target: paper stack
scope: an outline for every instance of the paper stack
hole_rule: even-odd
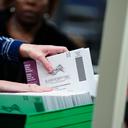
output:
[[[59,54],[53,56],[47,57],[48,61],[53,65],[54,69],[53,73],[50,74],[48,73],[40,62],[31,61],[27,61],[24,63],[25,67],[26,74],[28,83],[34,83],[38,84],[42,86],[47,86],[52,87],[57,90],[67,90],[73,92],[73,91],[78,92],[89,92],[91,96],[96,96],[96,89],[94,75],[91,59],[89,49],[87,48],[82,48],[68,52]]]
[[[82,105],[92,104],[92,99],[89,93],[75,93],[62,90],[63,91],[57,91],[42,93],[13,93],[15,94],[6,93],[0,94],[0,112],[3,113],[33,113],[37,112],[57,110]]]

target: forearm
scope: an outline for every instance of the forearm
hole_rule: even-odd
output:
[[[35,84],[26,84],[14,82],[4,81],[5,80],[0,80],[0,92],[48,92],[54,90],[51,88],[47,87],[39,86]]]
[[[0,92],[27,92],[29,88],[28,89],[28,85],[27,87],[26,84],[19,83],[15,82],[3,81],[5,80],[0,80]]]

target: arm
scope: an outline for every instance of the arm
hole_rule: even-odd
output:
[[[0,37],[0,61],[1,59],[1,58],[12,61],[18,61],[20,57],[20,56],[24,58],[26,57],[30,57],[31,58],[42,62],[42,63],[49,72],[51,72],[53,70],[51,65],[46,58],[46,56],[51,55],[52,55],[63,52],[68,51],[67,48],[63,47],[48,45],[40,45],[24,44],[20,41],[9,38],[9,39],[4,37]],[[0,92],[44,92],[53,90],[51,88],[39,86],[35,84],[25,84],[13,82],[6,81],[0,80]]]
[[[42,62],[42,63],[48,72],[51,73],[53,70],[52,66],[48,60],[46,58],[47,56],[56,54],[61,53],[68,51],[69,50],[65,47],[61,46],[45,45],[34,45],[22,44],[20,47],[20,52],[21,56],[25,58],[26,57],[33,58],[31,59],[37,60],[41,62]]]
[[[20,57],[24,58],[27,57],[31,58],[35,60],[37,60],[41,62],[42,62],[42,63],[49,73],[53,71],[52,65],[50,64],[46,58],[46,56],[52,55],[68,51],[66,47],[59,46],[45,45],[38,45],[26,44],[18,40],[15,40],[11,38],[1,37],[0,38],[0,56],[3,60],[4,59],[11,61],[19,61]]]
[[[46,92],[51,91],[54,89],[47,87],[39,86],[35,84],[26,84],[14,82],[4,81],[5,80],[0,80],[0,92]]]

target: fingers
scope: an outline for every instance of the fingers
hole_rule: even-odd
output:
[[[14,82],[12,82],[0,80],[0,92],[48,92],[53,90],[53,88],[47,87],[39,86],[35,84],[25,84]]]
[[[48,73],[52,73],[53,72],[53,68],[52,65],[47,59],[43,52],[38,52],[37,54],[33,55],[34,58],[33,59],[37,60],[42,63],[44,67],[48,72]]]
[[[46,70],[50,73],[54,72],[53,71],[53,68],[51,64],[47,59],[46,56],[50,55],[54,55],[60,53],[66,52],[69,50],[65,47],[61,46],[45,45],[38,45],[26,44],[22,44],[20,47],[20,53],[22,57],[29,57],[35,60],[37,60],[41,62],[44,66]]]
[[[33,59],[34,57],[34,59],[36,58],[32,55],[36,55],[37,53],[37,55],[42,52],[43,54],[44,52],[44,56],[52,55],[60,53],[66,52],[69,50],[65,47],[61,46],[45,45],[38,45],[26,44],[22,44],[20,47],[19,51],[22,57],[29,57]]]
[[[28,86],[28,92],[49,92],[53,90],[53,89],[49,87],[45,87],[39,86],[35,84],[30,84],[26,85]]]
[[[44,57],[43,57],[40,59],[40,63],[41,61],[44,67],[48,72],[48,73],[52,73],[54,69],[51,63]]]
[[[52,73],[54,69],[53,68],[51,63],[47,60],[46,56],[50,55],[54,55],[60,53],[66,52],[69,50],[65,47],[59,46],[45,45],[43,46],[42,47],[42,48],[39,54],[39,50],[37,53],[36,60],[40,61],[44,66],[46,70],[50,73]]]
[[[46,45],[42,50],[46,56],[51,55],[59,54],[60,53],[67,52],[69,50],[67,48],[62,46],[58,46]]]

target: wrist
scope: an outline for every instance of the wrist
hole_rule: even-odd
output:
[[[28,57],[28,50],[29,50],[26,44],[22,44],[19,49],[20,55],[23,59],[24,58]]]

